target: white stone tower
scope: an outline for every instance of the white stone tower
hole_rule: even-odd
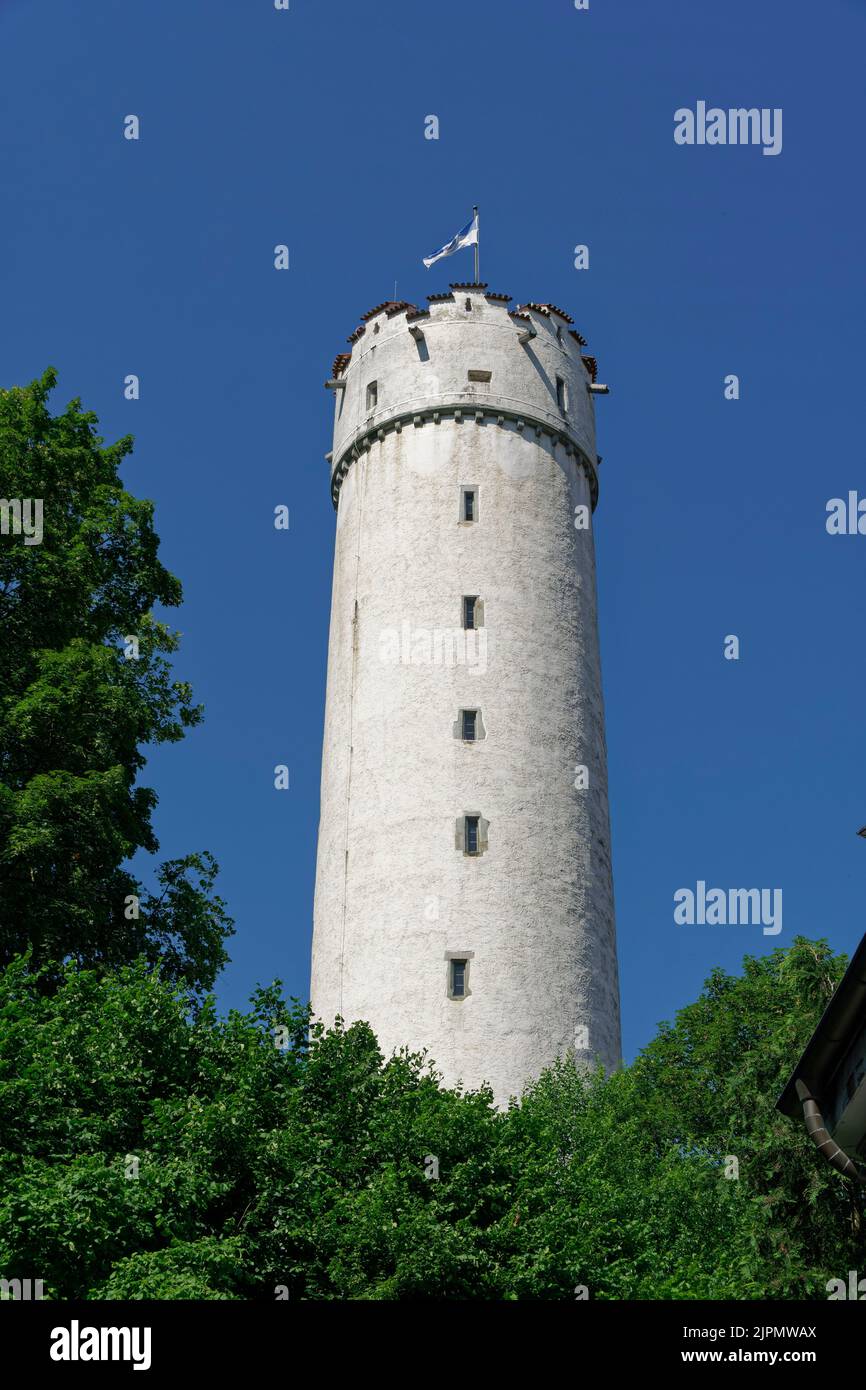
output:
[[[500,1104],[566,1050],[612,1069],[620,1060],[620,1028],[604,728],[591,513],[597,497],[594,403],[596,365],[568,315],[553,305],[529,303],[509,312],[510,298],[472,282],[429,297],[429,309],[389,301],[368,312],[334,365],[335,422],[330,482],[337,515],[319,830],[311,999],[317,1017],[369,1021],[386,1056],[396,1048],[427,1049],[447,1085],[490,1083]]]

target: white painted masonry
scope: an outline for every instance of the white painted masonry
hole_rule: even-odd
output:
[[[369,1021],[386,1056],[402,1046],[427,1050],[448,1083],[474,1088],[488,1080],[500,1105],[589,1032],[577,1058],[614,1068],[621,1057],[605,747],[592,530],[575,527],[575,508],[597,499],[592,359],[583,357],[567,316],[552,306],[529,305],[509,314],[507,298],[458,284],[422,312],[402,303],[378,306],[352,337],[353,349],[334,363],[335,425],[331,469],[337,519],[322,776],[311,995],[317,1017]],[[460,628],[464,595],[481,599],[486,649],[484,664],[429,659],[435,633]],[[466,815],[481,817],[487,846],[475,857],[458,848],[455,826]],[[484,736],[469,744],[454,736],[457,711],[480,709]],[[383,632],[412,632],[411,660],[383,660]],[[448,998],[448,959],[471,959],[466,997]],[[477,522],[460,521],[460,493],[467,485],[477,489]],[[575,768],[589,768],[589,788],[575,789]],[[565,384],[565,414],[557,407],[557,377]]]

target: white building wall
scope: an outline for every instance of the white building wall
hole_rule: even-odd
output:
[[[478,291],[460,289],[420,318],[382,309],[356,340],[338,398],[332,463],[338,498],[313,946],[312,1003],[318,1017],[369,1020],[386,1055],[402,1046],[428,1050],[447,1084],[490,1082],[500,1104],[566,1049],[613,1068],[621,1055],[604,734],[592,531],[575,527],[575,507],[590,505],[596,459],[590,378],[563,316],[530,310],[520,319]],[[466,660],[448,664],[448,642],[436,652],[434,632],[460,630],[462,597],[480,596],[484,626]],[[473,858],[457,847],[456,822],[464,814],[479,814],[487,824],[487,848]],[[468,993],[461,1001],[447,997],[447,953],[469,957]],[[453,736],[460,708],[479,708],[485,737],[472,744]],[[477,489],[478,522],[460,524],[460,490],[467,484]],[[556,376],[567,384],[566,416],[557,409]],[[577,766],[588,767],[589,788],[575,789]],[[468,370],[491,371],[490,382],[469,382]],[[367,385],[376,380],[376,408],[367,413]]]

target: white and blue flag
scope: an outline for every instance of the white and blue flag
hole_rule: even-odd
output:
[[[478,244],[479,234],[478,212],[475,210],[473,217],[447,244],[423,259],[424,267],[429,268],[440,259],[451,255],[460,249]]]

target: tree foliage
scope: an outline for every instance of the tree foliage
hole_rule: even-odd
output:
[[[178,647],[178,635],[152,614],[157,604],[172,608],[181,602],[181,585],[159,562],[152,503],[135,498],[124,488],[117,470],[133,444],[128,437],[106,447],[96,431],[97,419],[74,399],[60,415],[52,415],[47,401],[56,377],[50,370],[29,386],[0,391],[0,498],[42,500],[43,536],[39,545],[7,533],[0,544],[0,963],[28,949],[35,965],[68,959],[104,968],[144,957],[162,961],[165,974],[208,989],[225,959],[224,941],[232,926],[213,887],[217,867],[207,852],[169,861],[156,871],[154,888],[143,887],[125,864],[140,849],[154,854],[158,847],[151,820],[157,794],[138,782],[148,744],[179,741],[202,718],[187,683],[173,680],[169,658]],[[137,659],[127,659],[132,636],[138,643]],[[44,970],[44,986],[56,977]]]
[[[406,1052],[385,1062],[367,1025],[308,1030],[307,1009],[283,1001],[277,986],[257,992],[248,1011],[218,1017],[212,1001],[191,1010],[187,994],[142,961],[107,975],[69,964],[57,991],[47,994],[25,959],[8,966],[0,981],[0,1274],[44,1279],[53,1297],[259,1299],[576,1299],[649,1299],[826,1297],[825,1282],[864,1263],[857,1196],[815,1151],[802,1128],[776,1114],[772,1104],[845,963],[823,944],[800,941],[745,965],[741,976],[713,972],[700,999],[664,1028],[633,1065],[610,1077],[582,1075],[567,1058],[550,1069],[507,1112],[496,1111],[489,1093],[443,1089],[426,1059]],[[738,1157],[739,1179],[727,1178],[730,1155]]]

